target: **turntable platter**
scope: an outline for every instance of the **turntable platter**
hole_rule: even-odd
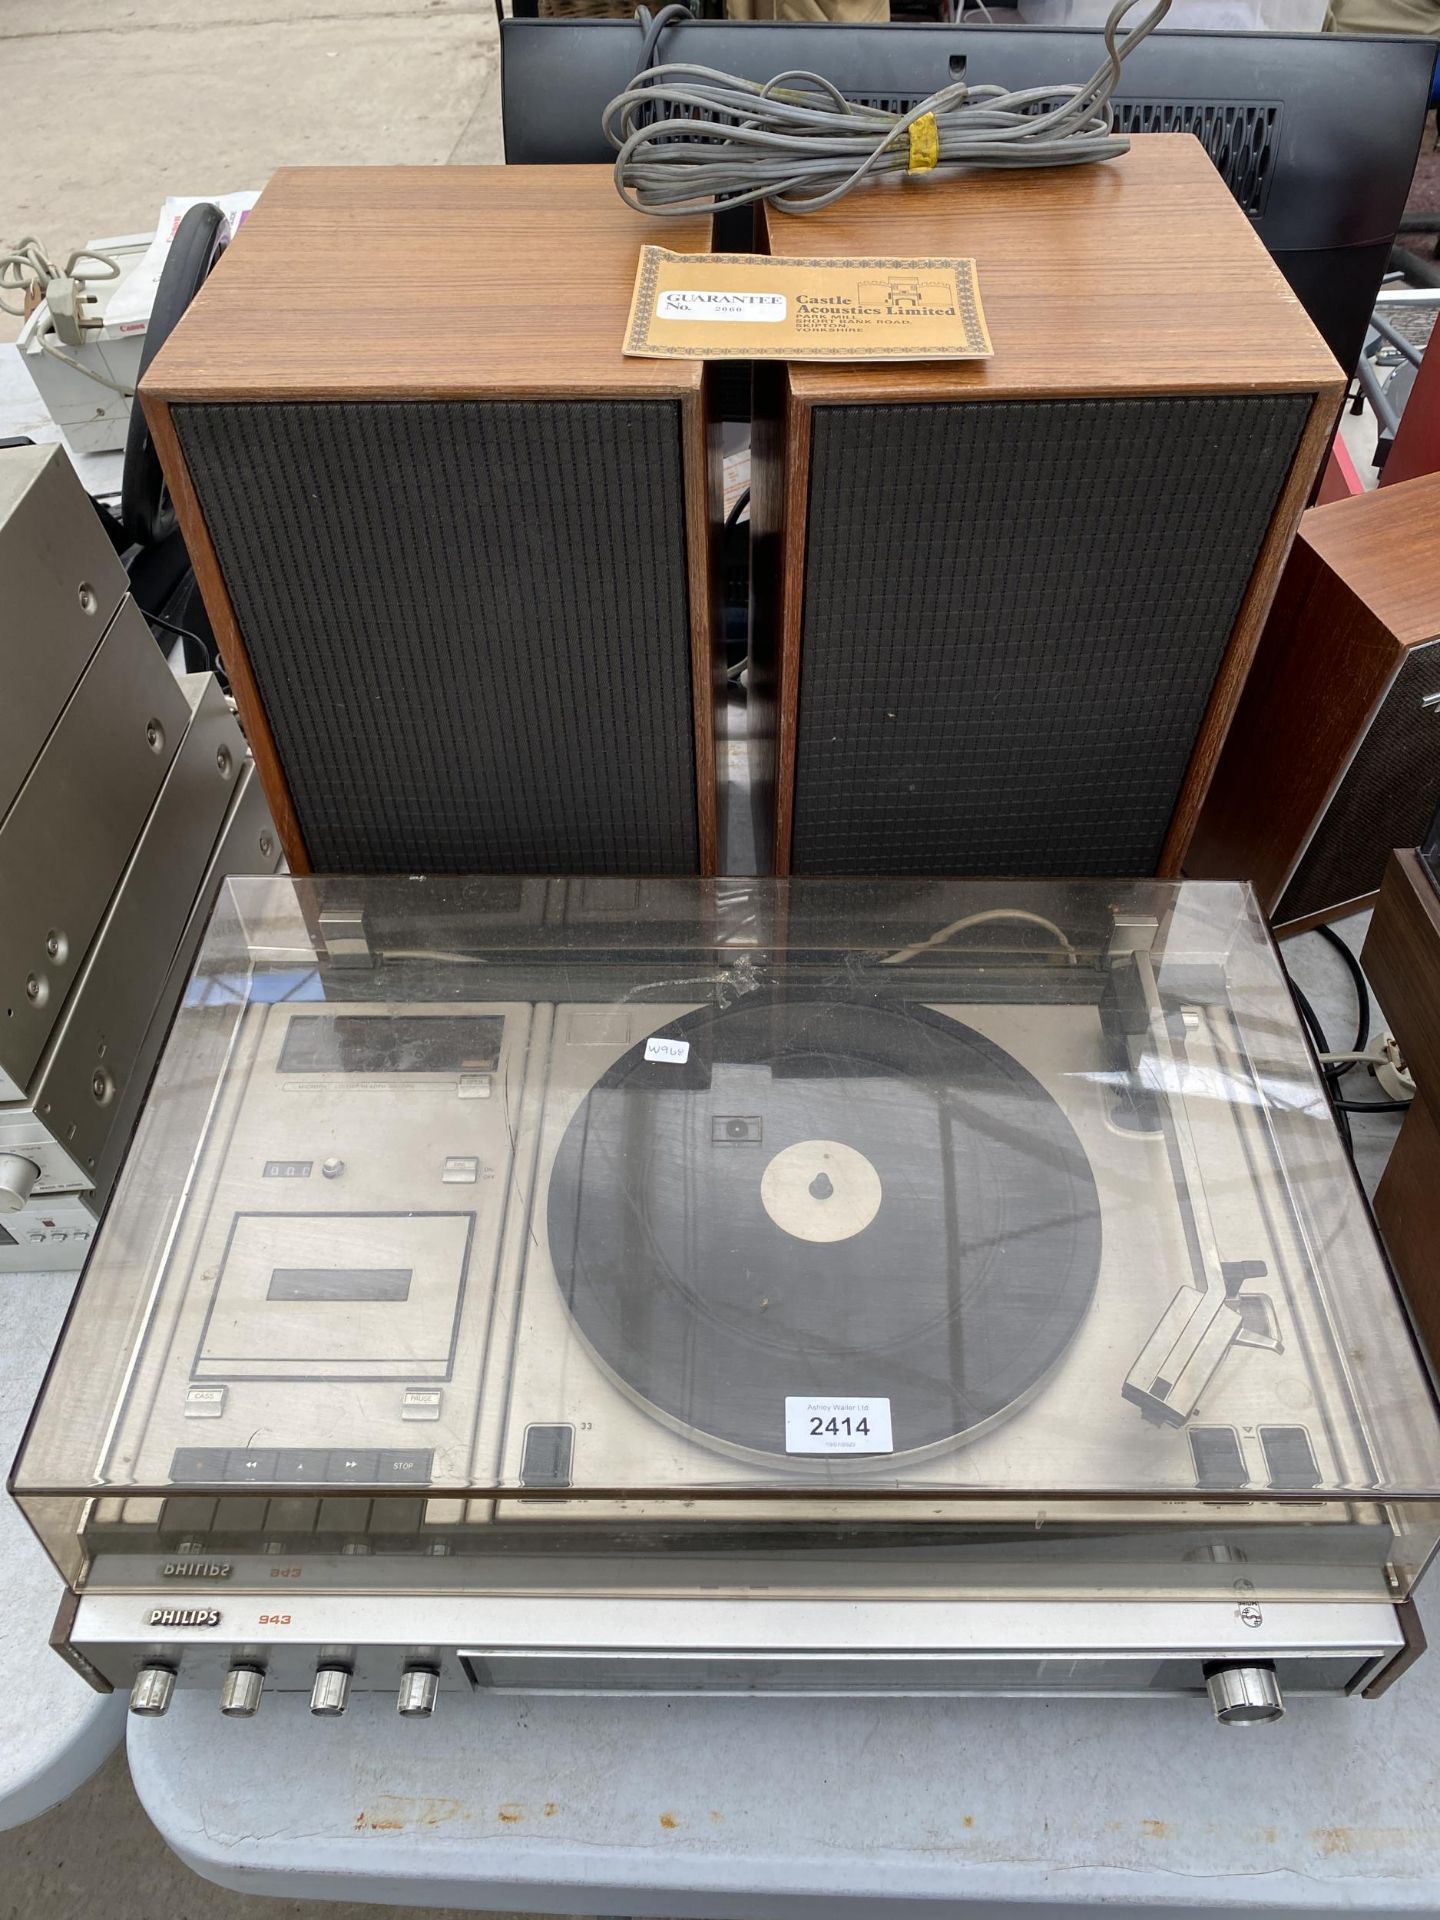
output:
[[[888,1397],[896,1453],[941,1446],[989,1424],[1026,1399],[1065,1351],[1094,1295],[1100,1260],[1099,1198],[1084,1152],[1066,1117],[1040,1083],[1001,1048],[951,1017],[891,999],[771,997],[686,1015],[628,1051],[594,1087],[573,1117],[557,1154],[548,1195],[549,1247],[560,1290],[584,1339],[614,1377],[662,1417],[727,1449],[783,1457],[786,1397]]]

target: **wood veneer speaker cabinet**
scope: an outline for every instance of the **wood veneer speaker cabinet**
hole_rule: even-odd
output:
[[[1282,933],[1373,902],[1393,846],[1418,843],[1440,801],[1440,475],[1431,475],[1306,512],[1186,860],[1186,871],[1201,877],[1247,878]]]
[[[1414,848],[1392,852],[1385,867],[1377,905],[1362,951],[1362,963],[1418,1089],[1375,1195],[1375,1213],[1418,1330],[1434,1365],[1440,1368],[1440,887]]]
[[[715,726],[725,673],[713,636],[711,543],[720,495],[700,364],[626,359],[620,352],[640,247],[657,229],[618,200],[608,167],[298,169],[280,172],[141,382],[144,404],[286,854],[295,871],[714,872],[718,869]],[[688,252],[709,250],[708,217],[667,225],[666,243]]]
[[[822,214],[764,217],[772,254],[924,257],[975,256],[995,355],[990,361],[942,364],[797,364],[758,373],[752,507],[756,586],[751,686],[756,755],[774,798],[778,872],[1177,873],[1290,543],[1333,427],[1343,383],[1337,366],[1195,140],[1185,135],[1138,136],[1122,160],[1072,169],[888,182],[856,191]]]

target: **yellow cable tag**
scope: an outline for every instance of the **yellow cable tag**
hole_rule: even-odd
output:
[[[936,166],[939,155],[938,127],[933,112],[926,112],[911,124],[908,130],[909,138],[909,158],[907,172],[913,173],[931,170]]]

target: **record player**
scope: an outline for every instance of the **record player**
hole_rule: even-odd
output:
[[[1207,1695],[1226,1721],[1277,1718],[1285,1695],[1380,1691],[1423,1646],[1409,1596],[1440,1535],[1440,1425],[1432,1392],[1251,894],[1238,885],[1146,882],[272,880],[234,880],[218,904],[128,1163],[10,1484],[69,1586],[54,1643],[95,1685],[129,1687],[136,1712],[163,1713],[176,1686],[214,1686],[227,1714],[255,1712],[266,1689],[309,1691],[316,1713],[341,1713],[353,1689],[390,1688],[407,1715],[509,1689]]]

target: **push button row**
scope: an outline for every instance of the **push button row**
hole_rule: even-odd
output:
[[[433,1449],[334,1449],[314,1448],[242,1449],[183,1447],[174,1451],[170,1473],[172,1483],[203,1486],[212,1483],[428,1485],[432,1474]]]

